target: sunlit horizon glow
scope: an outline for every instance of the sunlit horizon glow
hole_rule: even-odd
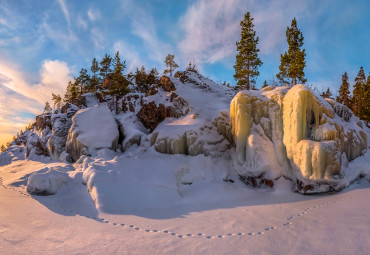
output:
[[[50,1],[2,0],[0,6],[0,144],[6,143],[15,134],[25,127],[37,114],[41,113],[45,102],[50,100],[51,93],[63,95],[68,81],[83,67],[89,69],[91,61],[95,56],[99,61],[106,52],[112,55],[118,50],[127,62],[127,73],[143,65],[147,68],[155,67],[161,72],[164,67],[163,60],[168,53],[175,54],[175,59],[181,69],[185,69],[189,61],[194,61],[201,73],[217,82],[225,81],[235,83],[233,78],[236,49],[235,42],[240,38],[240,29],[239,22],[248,10],[254,19],[255,29],[259,38],[260,57],[263,62],[257,82],[257,87],[261,87],[264,80],[270,81],[278,71],[281,53],[287,49],[285,34],[286,27],[290,25],[291,19],[295,17],[304,36],[304,47],[307,52],[307,66],[305,70],[308,83],[315,85],[320,89],[329,87],[333,92],[338,90],[342,73],[348,72],[351,85],[361,65],[368,76],[370,69],[369,63],[370,19],[368,13],[370,2],[358,0],[352,1],[341,0],[333,2],[311,1],[234,0],[152,1],[115,0],[107,2],[97,1],[74,1],[60,0]]]

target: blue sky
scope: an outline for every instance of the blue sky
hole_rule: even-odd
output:
[[[307,52],[306,76],[309,84],[316,85],[320,90],[329,86],[334,92],[339,88],[341,76],[345,71],[349,73],[351,83],[362,65],[368,75],[370,68],[370,1],[351,1],[341,0],[337,1],[277,0],[273,1],[259,0],[203,0],[175,1],[155,0],[151,1],[137,0],[85,1],[52,0],[48,1],[10,0],[0,0],[0,143],[21,128],[42,110],[44,102],[50,99],[51,92],[63,94],[68,80],[78,73],[81,67],[89,67],[93,56],[100,60],[107,51],[112,56],[117,49],[127,62],[128,71],[143,65],[148,68],[156,67],[161,71],[164,67],[163,60],[168,53],[175,54],[175,59],[183,70],[190,60],[194,62],[203,74],[217,81],[227,81],[234,84],[233,75],[236,50],[235,42],[240,38],[240,29],[239,22],[248,10],[254,18],[255,29],[260,39],[260,57],[264,63],[260,69],[260,77],[256,80],[259,88],[264,80],[270,81],[277,73],[280,60],[280,54],[287,49],[285,34],[286,27],[290,25],[291,19],[295,17],[304,36],[304,47]]]

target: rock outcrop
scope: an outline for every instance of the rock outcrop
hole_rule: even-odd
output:
[[[170,104],[165,105],[159,102],[158,107],[154,101],[144,104],[140,110],[137,114],[138,119],[141,121],[144,126],[152,132],[165,118],[170,117],[178,118],[187,114],[189,110],[188,107],[188,103],[182,98],[173,92],[169,96],[170,100]]]
[[[72,118],[79,108],[73,104],[67,103],[62,110],[63,114],[56,114],[52,115],[52,134],[48,141],[48,146],[50,153],[51,158],[55,160],[59,159],[61,154],[65,149],[65,147],[69,130],[72,124]]]
[[[170,78],[166,76],[162,76],[160,80],[160,85],[163,90],[167,92],[175,91],[176,89],[176,88]]]
[[[119,135],[117,124],[109,108],[104,104],[100,104],[100,105],[85,109],[79,110],[72,119],[72,125],[69,131],[66,144],[66,151],[75,161],[82,155],[91,155],[95,154],[97,150],[105,148],[116,150],[118,145]]]
[[[36,117],[36,129],[40,131],[46,128],[47,127],[51,128],[51,115],[49,114],[42,114],[37,116]]]

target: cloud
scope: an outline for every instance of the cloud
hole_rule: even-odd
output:
[[[98,9],[90,8],[89,9],[87,12],[87,15],[90,20],[91,21],[95,21],[101,18],[101,14],[99,10]]]
[[[249,11],[254,19],[255,29],[260,39],[258,44],[262,54],[269,54],[280,49],[285,40],[284,36],[286,27],[290,24],[290,20],[296,15],[305,12],[306,3],[301,1],[294,3],[291,1],[266,1],[244,0],[222,0],[218,1],[204,0],[198,0],[189,6],[185,14],[180,18],[179,23],[184,35],[179,44],[179,48],[182,58],[194,59],[198,62],[203,63],[214,63],[234,55],[235,57],[236,49],[235,42],[240,40],[240,22],[244,17],[245,12]]]
[[[40,82],[36,84],[32,84],[26,81],[27,74],[22,73],[17,66],[11,63],[0,61],[0,137],[4,136],[8,137],[13,135],[30,122],[34,121],[34,116],[42,112],[45,101],[50,101],[52,93],[63,95],[68,81],[72,78],[70,75],[70,70],[66,63],[56,60],[45,60],[40,71]]]
[[[70,25],[70,17],[69,12],[65,3],[64,0],[57,0],[58,4],[59,4],[64,15],[67,21],[68,25],[69,27]]]
[[[121,58],[125,59],[128,65],[126,68],[127,72],[133,72],[137,69],[135,68],[140,68],[143,64],[145,67],[145,63],[142,60],[139,55],[139,51],[136,48],[122,40],[120,40],[114,44],[114,49],[115,51],[119,51],[120,53]]]
[[[138,2],[134,2],[130,0],[122,1],[122,5],[125,16],[126,15],[130,18],[131,24],[131,30],[132,34],[137,36],[142,39],[147,52],[149,51],[148,58],[155,61],[162,62],[164,59],[165,55],[167,55],[170,48],[171,48],[169,44],[164,42],[159,39],[157,32],[156,24],[152,14],[150,11],[152,6],[137,6]]]

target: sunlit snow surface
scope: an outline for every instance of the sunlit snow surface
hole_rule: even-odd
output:
[[[101,150],[96,159],[84,158],[74,166],[62,163],[46,163],[30,160],[17,160],[0,168],[0,245],[3,254],[39,253],[44,254],[102,254],[166,254],[170,253],[183,254],[325,254],[339,253],[343,254],[366,254],[370,247],[370,234],[368,213],[370,209],[370,184],[367,177],[357,182],[344,191],[334,194],[303,196],[292,191],[290,182],[281,178],[273,191],[252,189],[240,182],[230,171],[227,177],[235,182],[223,182],[228,165],[202,156],[168,155],[160,154],[152,150],[138,152],[136,146],[121,156]],[[68,184],[61,187],[55,196],[31,196],[26,191],[27,177],[34,171],[44,172],[48,168],[68,173],[70,179]],[[349,168],[368,167],[369,153],[350,163]],[[86,187],[81,182],[86,182],[91,194]]]
[[[229,109],[233,91],[194,74],[191,78],[198,81],[198,85],[187,83],[183,84],[175,79],[176,93],[186,100],[191,108],[188,114],[180,118],[167,118],[149,135],[133,113],[122,113],[115,118],[125,126],[124,153],[98,148],[110,146],[95,146],[94,157],[83,156],[74,164],[52,162],[46,157],[33,155],[26,160],[24,147],[11,147],[6,153],[0,154],[0,254],[367,254],[370,249],[370,181],[370,152],[350,162],[347,168],[342,168],[347,180],[355,180],[361,173],[365,176],[340,193],[304,196],[293,192],[293,183],[281,177],[272,189],[254,189],[241,182],[235,171],[230,150],[224,151],[225,140],[212,125],[218,113]],[[210,156],[199,155],[193,156],[164,154],[156,151],[156,144],[151,144],[152,134],[157,133],[157,141],[161,139],[173,140],[173,144],[166,153],[177,151],[184,147],[181,139],[173,139],[189,133],[194,130],[204,142],[219,143],[210,148],[217,152]],[[261,140],[255,135],[240,146],[264,145],[249,155],[260,155],[266,159],[261,163],[277,161],[278,170],[284,173],[284,163],[278,154],[275,158],[267,158],[273,145],[266,140]],[[44,196],[33,196],[25,190],[30,176],[39,176],[28,186],[36,188],[49,187],[54,195]],[[278,88],[273,92],[263,92],[267,97],[286,93],[286,88]],[[195,154],[200,148],[197,143],[186,152]],[[281,140],[282,132],[274,132],[274,140]],[[162,91],[150,98],[159,102]],[[58,176],[68,176],[60,179],[49,174],[58,171]],[[48,181],[59,180],[52,185],[42,186]],[[261,127],[267,123],[266,118],[260,118]],[[254,134],[260,132],[257,127],[250,126]],[[140,146],[128,140],[141,140]],[[278,149],[282,144],[275,143],[274,148]],[[87,142],[98,142],[89,138]]]

